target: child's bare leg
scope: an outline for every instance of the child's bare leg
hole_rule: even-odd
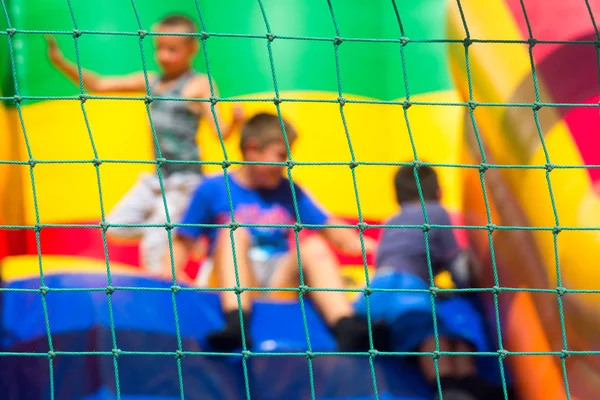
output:
[[[236,265],[240,286],[243,287],[255,286],[255,282],[251,268],[249,257],[249,252],[251,245],[251,241],[250,234],[244,228],[239,228],[233,231],[233,236],[235,248],[235,263],[232,249],[231,234],[230,229],[220,229],[217,235],[213,257],[213,266],[219,286],[231,288],[236,287]],[[221,296],[222,308],[225,313],[234,310],[238,310],[238,299],[237,294],[233,291],[222,291]],[[242,311],[250,311],[251,307],[251,298],[252,293],[248,291],[244,291],[241,295],[242,305]]]
[[[332,330],[337,339],[340,351],[365,351],[369,349],[368,337],[368,326],[365,319],[355,315],[352,305],[344,292],[338,291],[310,291],[308,294],[327,324]],[[300,251],[304,281],[310,288],[343,288],[344,284],[339,271],[339,265],[335,255],[321,236],[316,234],[302,240],[300,244]],[[292,249],[285,264],[280,267],[271,281],[272,286],[279,287],[287,287],[298,284],[298,269],[296,249]],[[373,324],[373,335],[376,348],[387,339],[387,327],[380,324]]]
[[[255,286],[248,253],[252,242],[249,234],[245,229],[239,228],[233,232],[233,239],[235,246],[235,265],[232,247],[231,233],[229,229],[221,229],[218,233],[213,256],[214,268],[219,286],[232,288],[237,286],[236,277],[236,265],[240,287]],[[209,344],[216,350],[231,351],[242,347],[242,325],[240,319],[237,294],[233,291],[223,291],[221,295],[222,308],[225,314],[225,327],[221,330],[210,334],[207,339]],[[241,295],[243,318],[243,329],[247,347],[251,347],[251,342],[249,336],[249,328],[251,305],[251,292],[245,291]]]
[[[436,384],[436,371],[433,357],[428,355],[419,356],[418,362],[421,371],[427,381],[431,384]],[[438,370],[440,378],[454,376],[452,356],[443,356],[438,359]],[[436,351],[436,343],[434,337],[429,337],[423,342],[419,348],[419,352],[427,352],[432,353]],[[440,351],[448,351],[452,348],[450,343],[446,338],[438,338]]]
[[[302,267],[305,281],[310,287],[339,289],[344,287],[342,279],[339,270],[339,264],[335,255],[328,246],[326,241],[318,235],[313,235],[301,241],[300,248],[300,252],[302,263]],[[321,313],[327,324],[332,326],[342,318],[352,316],[354,312],[350,302],[347,298],[345,292],[335,291],[311,291],[309,295]]]

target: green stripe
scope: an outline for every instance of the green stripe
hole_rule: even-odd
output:
[[[279,89],[283,91],[313,90],[337,92],[333,39],[336,34],[325,1],[288,0],[283,2],[271,2],[265,6],[272,30],[276,35],[322,37],[331,38],[331,42],[274,39],[273,49]],[[346,41],[340,47],[341,74],[345,93],[387,100],[404,97],[404,89],[399,43],[359,43]],[[212,72],[224,97],[272,92],[273,85],[265,39],[221,37],[209,37],[207,45]],[[78,95],[78,89],[52,68],[47,59],[44,37],[37,34],[16,34],[14,40],[20,43],[17,51],[20,95],[45,96]],[[80,39],[80,52],[83,67],[104,75],[123,74],[141,70],[141,60],[137,36],[92,35],[84,34]],[[352,0],[336,6],[336,16],[342,38],[400,39],[400,32],[391,1],[368,2]],[[411,94],[451,89],[445,44],[409,43],[406,48],[407,68]],[[201,1],[200,5],[208,32],[265,35],[266,31],[257,2],[244,0],[229,1]],[[87,0],[73,0],[72,4],[80,30],[118,31],[137,32],[138,28],[132,6],[121,0],[105,0],[91,3]],[[66,2],[51,0],[12,0],[11,5],[13,27],[20,29],[73,31],[73,24]],[[422,0],[403,3],[398,7],[407,37],[422,39],[440,39],[445,37],[446,2],[441,0]],[[138,3],[138,11],[145,29],[150,30],[153,23],[166,14],[180,11],[198,20],[193,0],[148,1]],[[67,58],[75,60],[73,38],[68,35],[61,35],[56,39]],[[144,39],[148,68],[156,72],[151,37]],[[204,57],[200,54],[195,63],[197,70],[205,71]]]

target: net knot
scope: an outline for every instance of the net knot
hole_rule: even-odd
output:
[[[108,230],[109,226],[108,222],[102,221],[99,225],[101,229],[105,232]]]
[[[600,38],[598,41],[597,39],[594,43],[594,44],[596,48],[600,48]]]
[[[422,162],[418,160],[415,160],[413,163],[413,167],[416,169],[418,169],[422,166]]]
[[[341,106],[343,107],[346,103],[346,99],[344,97],[340,96],[337,100],[340,105]]]
[[[175,353],[175,358],[177,359],[181,359],[185,357],[185,355],[183,351],[179,350],[178,349]]]
[[[305,295],[309,288],[307,285],[299,285],[298,287],[300,295]]]
[[[363,292],[365,296],[369,296],[373,293],[374,293],[373,289],[369,287],[365,287],[363,290]]]
[[[145,96],[144,100],[145,104],[151,104],[154,100],[152,96],[148,95],[149,96]]]
[[[493,233],[497,227],[495,224],[491,224],[491,223],[486,225],[487,230],[491,233]]]
[[[296,164],[297,163],[293,160],[288,160],[287,159],[286,164],[289,169],[292,169]]]
[[[82,34],[82,32],[77,29],[74,29],[72,33],[73,38],[79,38]]]
[[[545,165],[547,172],[551,172],[555,167],[555,165],[551,163],[548,163]]]
[[[537,101],[532,104],[532,109],[535,111],[537,111],[541,109],[542,107],[542,105],[538,102]]]
[[[298,222],[294,225],[294,230],[295,232],[299,232],[304,228],[302,223]]]
[[[181,291],[181,287],[177,285],[172,285],[171,288],[171,290],[173,294],[177,294]]]
[[[427,232],[431,230],[431,226],[430,225],[426,223],[427,224],[423,224],[422,227],[423,232]]]
[[[467,101],[469,102],[467,103],[470,109],[473,110],[478,106],[478,103],[472,100],[469,100],[471,101]]]
[[[240,227],[240,224],[237,222],[234,221],[229,224],[229,228],[233,231],[234,231]]]
[[[565,349],[561,350],[560,358],[564,360],[565,359],[569,357],[570,355],[570,351],[569,351]]]
[[[219,99],[216,97],[215,96],[211,96],[209,99],[212,106],[216,105],[218,103]]]
[[[402,105],[404,110],[406,110],[412,106],[412,104],[409,100],[405,100]]]
[[[51,360],[55,358],[56,354],[54,351],[48,351],[48,358]]]
[[[504,349],[497,350],[498,356],[501,360],[504,360],[508,355],[508,351]]]
[[[41,286],[39,290],[40,290],[40,294],[43,296],[44,296],[49,292],[49,288],[46,286]]]
[[[432,355],[433,359],[437,360],[441,358],[441,352],[437,350],[435,351],[434,351]]]
[[[31,168],[35,167],[37,163],[37,160],[33,158],[32,158],[28,160],[28,164],[29,164]]]
[[[358,227],[361,232],[367,229],[368,228],[368,224],[364,222],[361,222],[357,224]]]
[[[434,287],[430,287],[430,289],[429,289],[431,293],[434,297],[438,295],[439,289],[437,287],[433,286]]]
[[[402,46],[406,46],[410,41],[410,39],[406,37],[401,37],[400,40],[400,42]]]
[[[174,227],[174,225],[172,223],[168,222],[165,225],[165,229],[168,231],[172,230]]]
[[[528,42],[530,47],[534,47],[538,42],[539,41],[535,38],[531,37],[528,40]]]
[[[22,102],[22,98],[20,96],[16,95],[13,98],[14,102],[17,104],[21,103]]]
[[[283,101],[280,98],[276,97],[274,97],[273,100],[273,102],[276,106],[280,104]]]
[[[492,291],[494,295],[497,295],[501,292],[501,288],[497,285],[492,288]]]
[[[557,287],[556,291],[557,291],[558,296],[561,297],[565,295],[566,293],[566,289],[563,287]]]
[[[11,37],[17,32],[15,28],[9,28],[6,30],[10,38]]]
[[[202,32],[200,36],[201,40],[206,40],[211,36],[206,32]]]
[[[368,352],[370,357],[372,358],[376,357],[379,353],[376,349],[370,349]]]
[[[242,288],[238,286],[237,285],[234,289],[234,293],[237,295],[242,294],[244,292],[244,288]]]
[[[115,292],[115,288],[114,287],[109,285],[105,288],[105,292],[107,295],[111,295]]]
[[[36,223],[33,228],[34,232],[38,233],[41,232],[42,229],[42,225],[38,223]]]
[[[349,162],[349,167],[350,169],[354,169],[359,165],[358,162],[354,161],[350,161],[352,162]]]
[[[340,46],[338,45],[342,44],[343,40],[341,37],[337,36],[336,36],[334,40],[334,45],[336,46]]]
[[[140,29],[137,33],[140,38],[142,39],[146,36],[148,32],[145,30]]]
[[[221,164],[222,168],[225,170],[231,166],[231,162],[227,160],[224,160]]]
[[[244,350],[243,352],[242,350],[242,355],[245,360],[246,358],[246,360],[252,356],[252,353],[250,351],[246,350]]]
[[[553,229],[553,233],[556,234],[560,233],[562,230],[563,229],[559,226],[555,226]]]
[[[466,37],[463,41],[463,45],[466,47],[468,47],[473,44],[473,42],[471,38],[470,37]]]
[[[102,163],[102,161],[96,158],[92,160],[92,162],[95,167],[97,167],[101,165]]]
[[[267,33],[266,36],[268,41],[271,42],[275,39],[276,36],[275,35],[271,33]]]
[[[161,158],[157,158],[156,161],[157,165],[161,166],[161,165],[166,163],[167,162],[166,158],[162,157]]]
[[[114,358],[118,358],[121,354],[121,350],[117,348],[113,349],[112,348],[112,353]]]
[[[78,96],[81,102],[84,103],[86,102],[89,97],[87,94],[81,94]]]
[[[482,162],[479,166],[479,170],[481,173],[485,173],[489,168],[489,166],[487,164],[483,163]]]
[[[314,354],[312,351],[307,351],[305,352],[306,358],[310,360],[314,358],[315,355]]]

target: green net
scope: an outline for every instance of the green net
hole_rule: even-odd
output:
[[[597,295],[600,290],[566,288],[562,278],[558,236],[562,231],[598,231],[597,226],[561,225],[551,177],[553,171],[597,169],[598,165],[560,164],[551,157],[541,115],[541,109],[586,108],[599,109],[598,100],[544,102],[533,49],[545,45],[581,46],[595,51],[597,82],[586,82],[600,90],[600,35],[593,10],[599,4],[584,0],[585,12],[580,12],[581,24],[589,24],[591,35],[582,40],[544,40],[535,36],[526,4],[521,0],[519,4],[527,33],[523,39],[486,39],[473,36],[461,1],[449,4],[434,1],[445,13],[455,14],[463,29],[460,38],[437,37],[420,38],[405,27],[412,16],[403,13],[403,6],[395,1],[376,3],[395,19],[395,37],[382,37],[365,29],[363,37],[348,35],[338,22],[339,10],[350,6],[341,2],[325,1],[330,22],[325,36],[305,36],[283,35],[271,27],[273,21],[262,0],[257,0],[258,13],[251,17],[261,23],[260,34],[214,31],[203,13],[203,1],[191,0],[200,31],[196,33],[154,32],[139,11],[140,2],[132,0],[129,9],[122,6],[118,13],[132,12],[135,17],[137,31],[102,31],[86,29],[74,10],[82,8],[80,2],[66,0],[72,25],[70,30],[24,29],[13,21],[18,13],[13,6],[16,2],[2,0],[6,29],[8,72],[12,78],[3,100],[16,110],[26,150],[26,160],[0,159],[0,165],[23,165],[29,168],[35,224],[0,224],[2,230],[28,230],[34,232],[39,270],[39,289],[2,288],[3,292],[29,292],[41,295],[49,351],[41,353],[3,352],[2,356],[47,357],[50,371],[50,398],[55,399],[56,386],[65,383],[55,380],[54,362],[57,357],[107,356],[113,359],[116,397],[120,399],[119,360],[121,356],[158,355],[176,358],[181,399],[191,397],[184,389],[182,358],[187,357],[241,355],[243,368],[246,398],[251,399],[251,382],[248,363],[252,357],[279,356],[305,357],[308,365],[311,398],[318,398],[312,362],[317,357],[358,355],[368,358],[374,397],[379,399],[375,359],[381,357],[432,356],[437,377],[437,393],[443,398],[438,365],[440,357],[471,356],[497,358],[505,399],[509,398],[506,357],[545,355],[559,357],[566,399],[571,397],[566,361],[570,355],[598,355],[590,349],[574,351],[567,341],[567,327],[563,302],[566,294]],[[242,287],[238,272],[236,245],[232,245],[236,282],[235,287],[185,287],[178,284],[173,256],[173,228],[183,225],[170,217],[161,170],[165,165],[183,163],[220,166],[226,179],[232,223],[204,226],[229,229],[232,244],[235,230],[243,227],[284,228],[294,231],[300,284],[293,288]],[[284,166],[294,198],[295,224],[279,225],[241,223],[236,220],[228,182],[230,168],[249,163],[230,157],[215,110],[221,103],[245,103],[273,103],[285,133],[281,105],[291,103],[321,103],[337,105],[350,156],[348,161],[299,161],[294,159],[287,136],[285,138],[288,162],[262,164]],[[315,291],[336,291],[361,293],[365,295],[368,321],[371,327],[369,296],[378,291],[404,291],[430,294],[436,350],[432,352],[385,352],[375,348],[370,328],[370,351],[357,353],[322,352],[313,350],[307,319],[305,298]],[[267,291],[296,292],[301,310],[307,351],[299,352],[251,352],[243,338],[242,353],[188,351],[184,348],[179,323],[177,295],[186,291],[229,291],[237,293],[240,321],[244,330],[241,293]],[[422,231],[426,249],[430,289],[376,289],[371,287],[371,278],[364,240],[365,230],[384,228],[382,223],[368,223],[362,212],[357,169],[369,167],[396,167],[404,165],[414,167],[425,224],[412,226],[386,225],[391,229],[409,228]],[[300,231],[325,226],[302,223],[294,190],[294,169],[300,166],[322,168],[345,166],[350,168],[358,223],[327,227],[356,230],[360,236],[365,283],[365,288],[321,288],[308,286],[304,278],[300,250]],[[108,283],[106,287],[90,288],[51,288],[45,283],[41,231],[52,228],[76,228],[95,229],[101,232]],[[108,229],[131,226],[146,228],[166,228],[171,257],[172,283],[171,288],[125,287],[113,284],[107,234]],[[62,163],[94,165],[100,209],[100,222],[80,224],[43,223],[38,209],[36,165]],[[68,352],[55,349],[46,298],[50,293],[64,291],[106,291],[113,351]],[[151,107],[154,101],[178,101],[210,103],[222,153],[222,160],[185,161],[164,159],[152,119]],[[162,291],[171,293],[177,348],[170,352],[145,352],[129,351],[120,347],[114,321],[112,296],[117,291]],[[107,222],[101,175],[103,166],[112,163],[143,163],[155,165],[167,220],[166,224],[111,224]],[[141,96],[96,95],[88,92],[82,78],[82,38],[95,35],[137,38],[139,49],[139,57],[146,84],[146,94]],[[210,84],[210,98],[181,98],[153,96],[150,90],[148,42],[158,35],[195,37],[200,40],[203,66]],[[493,285],[471,288],[441,288],[436,285],[429,245],[429,232],[433,229],[456,229],[487,232]],[[442,225],[430,224],[417,170],[424,166],[478,171],[487,222],[481,225]],[[156,160],[104,159],[96,147],[93,123],[89,121],[87,107],[91,102],[110,101],[144,102],[156,153]],[[79,102],[93,155],[92,159],[38,159],[31,147],[25,105],[40,101],[64,101]],[[436,312],[437,298],[445,293],[491,293],[495,333],[497,337],[496,350],[487,352],[448,352],[440,347]],[[559,351],[509,351],[504,344],[500,294],[518,292],[556,294],[560,327],[561,347]],[[72,36],[76,64],[79,72],[79,94],[52,96],[40,94],[34,88],[22,89],[26,76],[21,75],[16,45],[20,37],[38,35]],[[553,218],[551,226],[523,226],[500,224],[494,221],[486,172],[508,170],[544,170]],[[529,102],[502,102],[478,100],[474,75],[470,55],[473,47],[490,45],[527,46],[534,99]],[[544,288],[509,287],[501,283],[493,236],[498,231],[550,232],[553,239],[555,286]],[[420,154],[411,123],[411,110],[422,107],[450,107],[466,110],[467,131],[474,136],[477,163],[425,162]],[[412,155],[412,161],[364,161],[358,156],[345,110],[352,103],[401,108]],[[211,65],[214,38],[232,38],[250,41],[267,54],[272,96],[238,98],[218,95],[214,85],[215,68]],[[476,112],[487,108],[528,109],[543,153],[543,164],[491,162]],[[283,47],[292,41],[331,45],[330,56],[335,60],[333,98],[286,97],[277,82],[288,79],[278,66],[287,62],[274,51],[275,43]],[[411,49],[421,46],[451,46],[464,48],[465,98],[461,101],[416,100],[411,91],[415,61],[410,65]],[[355,88],[360,84],[344,80],[346,66],[340,53],[349,42],[365,46],[392,45],[399,55],[395,79],[402,85],[400,98],[357,98],[348,95],[347,86]],[[351,76],[368,82],[370,76],[366,73]]]

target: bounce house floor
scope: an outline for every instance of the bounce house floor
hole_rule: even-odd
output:
[[[114,399],[117,389],[113,348],[121,350],[116,363],[118,370],[118,389],[121,399],[171,400],[181,398],[180,380],[186,399],[247,399],[246,387],[252,399],[310,399],[312,389],[317,399],[373,399],[374,389],[369,358],[365,356],[316,355],[309,361],[306,356],[307,340],[299,301],[279,302],[257,301],[251,328],[256,346],[246,361],[248,385],[245,381],[242,356],[187,354],[182,358],[180,373],[176,356],[179,335],[184,352],[207,352],[204,340],[207,333],[223,325],[217,293],[181,290],[176,296],[177,321],[175,317],[170,284],[141,276],[139,272],[112,267],[112,296],[107,296],[107,273],[99,268],[89,268],[82,272],[69,271],[69,263],[52,263],[52,257],[44,257],[44,286],[52,288],[44,297],[48,318],[45,320],[39,274],[28,275],[26,270],[7,267],[4,271],[8,291],[3,298],[3,351],[25,353],[33,357],[2,357],[1,391],[8,394],[7,399],[49,399],[53,380],[54,399]],[[429,399],[431,394],[416,370],[390,358],[378,357],[374,363],[379,399]],[[335,344],[329,332],[307,300],[305,310],[312,352],[335,352]],[[51,332],[52,362],[48,363],[49,345],[48,332]]]

